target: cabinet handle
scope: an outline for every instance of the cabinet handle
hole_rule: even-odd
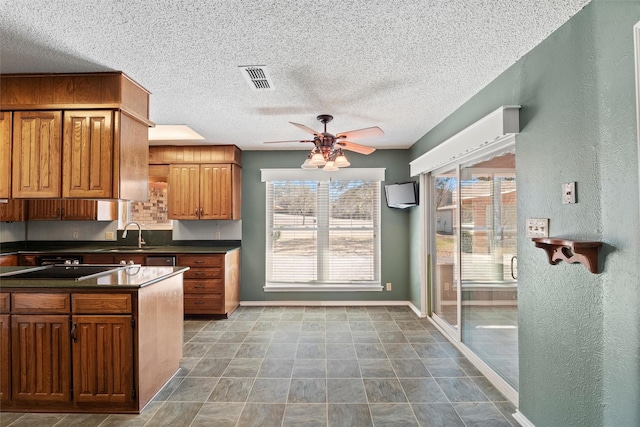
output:
[[[204,216],[203,215],[203,209],[201,206],[200,211],[200,217]]]
[[[203,272],[195,272],[194,275],[197,276],[201,277],[205,275]]]
[[[196,306],[197,305],[201,305],[206,303],[203,301],[195,301]]]
[[[204,285],[194,285],[194,288],[201,289],[205,287]]]
[[[194,261],[194,264],[204,264],[204,261],[202,260],[198,260]]]
[[[62,208],[61,211],[61,216],[64,216],[65,212],[64,208]]]
[[[77,342],[77,338],[76,329],[77,325],[78,324],[74,323],[72,325],[71,333],[70,331],[71,337],[71,338],[74,343]]]
[[[195,216],[199,216],[198,213],[198,209],[196,206],[195,212]]]

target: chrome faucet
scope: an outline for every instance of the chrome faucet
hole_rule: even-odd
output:
[[[142,239],[141,232],[141,226],[136,222],[130,222],[125,225],[124,230],[122,236],[122,238],[126,238],[128,230],[129,225],[134,225],[138,227],[138,248],[141,249],[143,244],[147,243]]]

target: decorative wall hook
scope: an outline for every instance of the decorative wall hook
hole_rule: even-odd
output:
[[[550,264],[555,265],[562,261],[569,263],[581,263],[592,273],[597,274],[598,262],[598,249],[602,246],[602,242],[590,241],[577,241],[554,238],[541,237],[539,238],[532,238],[536,247],[544,249],[547,254]]]

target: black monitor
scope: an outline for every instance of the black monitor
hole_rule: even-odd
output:
[[[391,208],[404,209],[410,208],[418,205],[418,198],[417,183],[413,181],[408,182],[385,185],[385,191],[387,206]]]

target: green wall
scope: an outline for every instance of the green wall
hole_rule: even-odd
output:
[[[265,293],[263,289],[265,282],[265,243],[266,227],[265,210],[266,185],[260,181],[260,170],[271,168],[299,168],[307,153],[306,151],[243,151],[242,192],[243,196],[242,215],[242,244],[241,301],[275,301],[296,300],[305,301],[328,300],[358,301],[362,300],[407,301],[409,296],[409,211],[387,208],[383,194],[381,194],[381,282],[392,282],[392,291],[372,292],[277,292]],[[353,153],[347,155],[353,168],[386,168],[386,183],[402,182],[409,180],[408,161],[408,150],[378,150],[372,154],[365,156]]]
[[[640,18],[640,2],[597,1],[590,4],[411,147],[409,159],[414,159],[501,105],[521,104],[521,132],[516,138],[518,190],[519,343],[520,371],[519,410],[538,427],[575,426],[640,426],[640,326],[638,169],[632,27]],[[581,264],[549,266],[543,251],[524,236],[524,219],[528,217],[550,218],[550,235],[575,239],[603,241],[599,274],[590,274]],[[411,244],[411,293],[415,305],[420,256],[417,245]],[[561,183],[576,181],[578,204],[561,205]],[[418,212],[412,212],[410,236],[417,236]]]

